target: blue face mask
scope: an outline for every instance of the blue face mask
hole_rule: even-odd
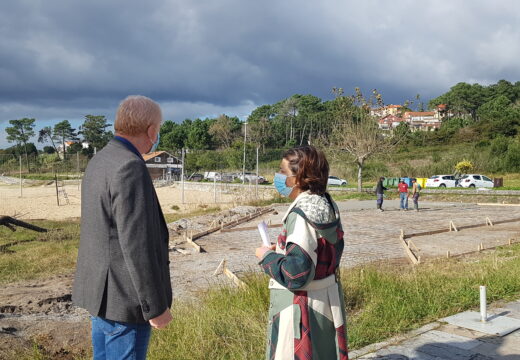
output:
[[[288,197],[291,193],[293,189],[293,187],[288,187],[286,184],[287,176],[281,173],[275,173],[274,180],[274,185],[277,191],[283,196],[284,196]]]
[[[149,153],[155,152],[158,146],[160,139],[160,133],[157,134],[157,138],[156,140],[152,145],[151,149],[150,149]]]

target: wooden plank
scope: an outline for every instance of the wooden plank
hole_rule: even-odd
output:
[[[409,248],[413,248],[412,247],[414,248],[416,252],[419,252],[420,250],[411,239],[409,241],[408,239],[408,244]]]
[[[201,249],[200,245],[196,244],[189,236],[187,239],[187,243],[193,247],[196,251],[200,253],[201,251],[202,253],[202,247]]]
[[[252,226],[250,227],[233,228],[227,229],[223,229],[219,231],[223,233],[229,232],[233,232],[246,231],[255,230],[259,228],[256,226]],[[283,226],[283,224],[275,224],[271,225],[268,225],[268,228],[278,228]]]
[[[416,233],[406,234],[403,238],[408,239],[413,237],[424,236],[429,236],[451,231],[451,226],[452,220],[450,223],[450,229],[444,229],[428,231]],[[455,228],[458,230],[477,228],[479,227],[488,226],[487,222],[486,224],[482,224],[466,225]],[[513,218],[515,219],[511,219],[496,221],[493,222],[493,226],[500,224],[515,222],[516,222],[520,221],[520,218]]]
[[[520,206],[520,204],[512,204],[494,203],[478,203],[475,205],[482,206],[495,206],[512,207],[516,207]]]
[[[229,223],[224,224],[223,227],[224,229],[227,228],[233,227],[242,223],[247,222],[255,218],[270,212],[274,210],[271,208],[267,208],[252,214],[247,215],[239,219]]]
[[[263,209],[255,213],[249,214],[237,220],[217,226],[192,235],[191,240],[193,241],[218,231],[224,231],[225,233],[226,228],[232,227],[244,222],[250,221],[252,219],[265,214],[274,210],[271,208],[266,208],[268,209]]]
[[[400,241],[404,248],[411,262],[415,265],[419,263],[418,259],[408,245],[404,239],[400,238]]]

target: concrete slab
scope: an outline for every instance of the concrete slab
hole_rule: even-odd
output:
[[[513,332],[520,328],[520,320],[504,316],[490,314],[488,317],[488,321],[484,323],[480,321],[480,313],[476,312],[467,311],[440,320],[458,326],[465,328],[475,330],[485,334],[503,336]]]
[[[463,336],[448,333],[436,330],[433,330],[420,336],[418,340],[425,343],[442,343],[451,346],[466,350],[470,350],[482,344],[477,340]]]

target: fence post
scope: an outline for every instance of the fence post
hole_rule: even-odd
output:
[[[258,198],[258,190],[259,172],[259,146],[257,146],[256,151],[256,179],[255,194],[257,200]]]
[[[19,156],[19,169],[20,187],[20,197],[23,197],[23,185],[22,176],[22,158],[23,157]]]
[[[184,186],[185,170],[185,150],[186,149],[182,148],[181,159],[182,157],[181,181],[181,194],[182,204],[186,203],[185,202]]]
[[[79,156],[79,150],[77,153],[77,171],[78,175],[77,173],[78,179],[78,192],[80,189],[80,173]]]

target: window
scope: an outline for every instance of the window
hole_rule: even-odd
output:
[[[156,163],[160,163],[161,161],[161,157],[155,157],[155,161]]]
[[[493,181],[489,178],[485,176],[482,176],[482,177],[485,181],[489,181],[491,182]]]
[[[173,163],[173,158],[172,157],[168,157],[167,160],[168,163]]]
[[[476,180],[481,180],[481,176],[477,175],[475,175],[472,177]]]

